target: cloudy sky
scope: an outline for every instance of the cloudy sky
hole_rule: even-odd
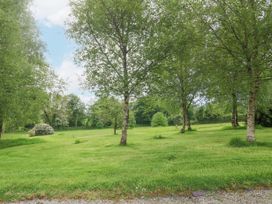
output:
[[[70,11],[69,0],[34,0],[31,9],[36,20],[40,31],[43,42],[46,44],[47,50],[46,56],[48,62],[58,75],[62,78],[67,82],[67,93],[73,93],[77,95],[86,103],[92,102],[94,99],[94,95],[80,88],[80,79],[83,72],[83,69],[75,65],[73,61],[73,55],[76,46],[75,43],[68,38],[65,33],[65,22],[68,20]]]

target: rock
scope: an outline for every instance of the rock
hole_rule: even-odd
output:
[[[50,125],[46,124],[36,124],[33,129],[32,129],[27,133],[31,136],[29,137],[38,136],[50,135],[54,134],[54,130]]]
[[[193,192],[192,195],[194,197],[200,197],[205,196],[205,193],[200,191],[195,191],[197,192]]]

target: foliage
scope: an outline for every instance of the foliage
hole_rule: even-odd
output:
[[[91,126],[91,127],[96,128],[110,127],[111,126],[116,129],[121,127],[122,125],[122,105],[119,101],[112,97],[103,97],[99,99],[90,107],[89,116],[89,122]]]
[[[39,136],[50,135],[54,134],[54,130],[50,125],[46,124],[36,124],[33,129],[30,130],[29,133],[30,136]]]
[[[0,135],[2,132],[2,127],[4,122],[18,126],[23,125],[29,122],[39,122],[40,111],[43,109],[46,97],[46,90],[49,85],[49,79],[50,71],[44,60],[43,51],[43,46],[40,40],[38,30],[29,9],[29,1],[27,0],[16,1],[12,0],[1,0],[0,3],[0,57],[0,79],[1,83],[0,88]]]
[[[71,3],[72,8],[73,20],[70,24],[69,33],[70,37],[74,39],[78,43],[79,47],[76,58],[77,62],[81,63],[85,68],[85,86],[93,90],[98,94],[109,94],[123,98],[123,127],[120,145],[126,145],[127,137],[127,132],[129,120],[129,105],[131,97],[139,95],[144,87],[151,69],[154,61],[147,60],[146,55],[146,51],[151,34],[152,36],[150,10],[153,2],[138,0],[83,0],[78,2],[76,0]]]
[[[200,31],[198,23],[195,19],[194,13],[189,2],[187,1],[158,1],[158,7],[160,8],[159,17],[159,22],[157,25],[157,35],[155,35],[155,40],[158,45],[166,54],[160,62],[158,67],[153,74],[153,83],[150,85],[152,90],[156,93],[164,97],[168,102],[172,102],[172,105],[177,106],[183,117],[183,127],[181,131],[184,132],[186,127],[191,131],[191,126],[189,114],[189,109],[203,88],[202,71],[201,67],[203,35],[200,35]]]
[[[265,111],[259,110],[257,110],[256,117],[256,124],[261,125],[265,127],[272,127],[272,108],[269,109]]]
[[[154,114],[152,118],[151,125],[153,127],[164,126],[168,126],[168,121],[164,114],[160,112],[159,112],[155,114]]]
[[[171,125],[178,126],[182,124],[182,116],[180,115],[170,115],[168,118],[168,124]]]
[[[82,126],[84,125],[85,113],[85,106],[83,102],[81,101],[79,97],[73,94],[71,94],[67,96],[67,107],[68,115],[69,127],[75,127]]]
[[[202,23],[207,26],[206,33],[212,38],[206,42],[206,47],[215,47],[225,53],[224,58],[231,58],[232,62],[230,68],[236,76],[241,84],[246,84],[247,102],[247,139],[250,143],[255,141],[255,118],[256,108],[258,101],[258,94],[263,87],[263,82],[271,79],[272,68],[271,63],[272,44],[270,43],[272,39],[272,34],[271,30],[272,26],[271,14],[272,8],[272,1],[257,1],[247,0],[243,1],[237,0],[228,0],[226,1],[199,1],[200,5],[199,10],[196,10],[201,19]]]
[[[135,114],[135,117],[137,124],[144,125],[150,125],[151,123],[152,117],[155,113],[159,112],[163,112],[166,113],[166,110],[163,104],[162,103],[162,99],[151,96],[147,96],[137,99],[137,100],[133,106],[133,110]]]
[[[129,122],[129,128],[135,128],[137,123],[136,122],[135,116],[134,112],[130,111]]]
[[[68,108],[68,100],[67,96],[63,95],[61,91],[55,91],[57,92],[53,92],[48,95],[48,100],[47,105],[45,108],[43,112],[43,116],[44,122],[50,124],[52,127],[57,128],[62,128],[67,127],[69,126],[68,115],[69,117]]]

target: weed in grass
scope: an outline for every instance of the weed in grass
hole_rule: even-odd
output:
[[[169,161],[176,160],[177,158],[177,156],[173,154],[169,154],[171,155],[167,155],[166,159]]]
[[[156,135],[152,138],[157,140],[161,139],[165,139],[167,138],[161,135]]]
[[[82,142],[78,139],[76,139],[74,143],[75,144],[80,144]]]

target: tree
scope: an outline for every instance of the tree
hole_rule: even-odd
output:
[[[186,128],[190,131],[191,129],[191,124],[189,114],[189,109],[201,90],[203,81],[201,77],[200,60],[202,55],[201,51],[202,37],[199,33],[199,28],[197,23],[194,19],[193,13],[187,1],[180,1],[177,0],[173,1],[159,1],[160,15],[160,19],[157,30],[157,44],[167,54],[164,60],[160,61],[160,70],[153,73],[154,82],[153,89],[159,94],[180,108],[183,118],[183,126],[180,133],[184,133]]]
[[[13,0],[0,0],[0,73],[0,139],[3,130],[4,123],[8,121],[16,122],[18,124],[22,124],[31,117],[33,120],[37,121],[45,100],[47,84],[47,79],[49,70],[44,61],[42,44],[39,38],[38,32],[29,10],[29,0],[23,0],[19,1]]]
[[[152,96],[147,96],[139,98],[138,98],[134,105],[133,104],[133,108],[135,115],[135,117],[137,124],[146,125],[150,125],[151,123],[152,117],[155,113],[160,112],[166,112],[166,110],[162,103],[163,98],[160,98]]]
[[[85,72],[86,86],[100,93],[110,93],[110,94],[123,97],[123,111],[124,113],[122,135],[120,145],[127,145],[127,132],[129,120],[129,105],[131,97],[138,96],[145,84],[146,79],[153,64],[152,61],[147,60],[145,50],[147,46],[149,38],[151,34],[150,29],[151,27],[149,11],[151,1],[135,0],[84,0],[80,1],[73,1],[71,3],[74,19],[70,24],[69,35],[81,46],[77,53],[77,61],[82,63],[85,67]]]
[[[243,79],[247,84],[247,96],[248,100],[247,109],[247,142],[255,142],[255,116],[257,100],[257,96],[263,84],[263,80],[270,80],[272,69],[271,63],[272,45],[272,19],[271,17],[272,5],[271,1],[251,0],[246,0],[242,1],[238,0],[209,0],[202,2],[202,7],[206,11],[202,15],[202,22],[206,24],[210,33],[214,36],[214,41],[213,45],[225,51],[235,62],[241,66],[237,67],[233,67],[233,69],[239,69],[239,72]]]
[[[246,93],[245,95],[246,86],[241,77],[238,69],[233,68],[241,66],[235,62],[225,51],[212,46],[213,40],[210,39],[206,41],[207,45],[206,52],[206,67],[207,67],[205,75],[207,79],[208,83],[206,83],[207,87],[205,91],[206,93],[206,97],[215,102],[219,102],[222,106],[226,107],[225,109],[231,112],[231,123],[233,128],[237,128],[239,125],[239,113],[238,108],[242,109],[246,99]]]
[[[167,118],[165,117],[163,113],[159,112],[157,112],[157,113],[153,115],[151,125],[153,127],[163,126],[167,126],[168,124]]]
[[[67,104],[69,125],[71,127],[78,127],[78,123],[80,122],[81,124],[79,125],[82,125],[82,121],[85,117],[85,106],[83,102],[81,101],[79,97],[73,94],[71,94],[67,96],[67,100],[68,100]]]
[[[121,127],[122,115],[123,117],[122,110],[122,105],[119,101],[112,97],[108,98],[104,97],[99,99],[96,103],[91,106],[91,110],[90,114],[93,119],[94,123],[99,123],[104,125],[101,126],[107,126],[107,124],[112,126],[114,130],[114,134],[117,135],[117,129]]]
[[[67,127],[69,125],[68,116],[68,100],[67,96],[65,96],[60,92],[53,92],[49,93],[48,101],[47,105],[44,110],[43,115],[44,121],[50,125],[55,128]]]

